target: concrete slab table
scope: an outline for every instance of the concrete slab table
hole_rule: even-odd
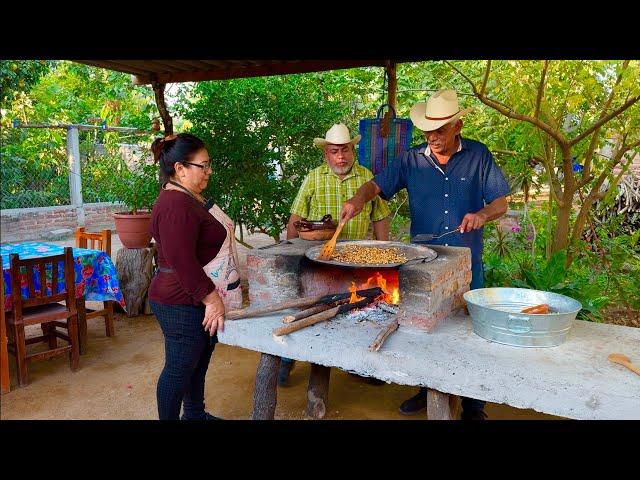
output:
[[[354,321],[343,316],[279,337],[272,336],[272,329],[283,326],[282,319],[288,312],[225,322],[225,331],[219,334],[219,342],[245,348],[262,353],[257,371],[254,398],[253,419],[273,419],[277,400],[277,379],[281,356],[313,363],[308,392],[308,414],[321,419],[326,409],[330,366],[397,384],[424,386],[430,388],[427,413],[429,419],[456,419],[457,396],[464,396],[574,419],[640,419],[640,377],[622,366],[608,362],[607,355],[614,352],[624,353],[638,364],[640,359],[640,329],[606,324],[599,324],[576,320],[566,342],[559,346],[547,348],[525,348],[508,346],[488,341],[473,333],[470,317],[462,315],[449,317],[433,332],[402,326],[387,339],[379,351],[369,352],[368,347],[386,322]]]

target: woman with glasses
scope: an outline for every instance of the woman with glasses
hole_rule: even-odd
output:
[[[159,419],[179,419],[182,405],[184,409],[181,419],[192,420],[217,419],[205,411],[204,398],[205,377],[217,338],[217,330],[223,331],[225,308],[222,298],[227,285],[213,280],[204,268],[219,257],[230,256],[229,243],[234,233],[210,212],[211,207],[202,195],[212,172],[209,156],[202,140],[190,134],[183,133],[156,139],[150,147],[166,180],[152,211],[151,232],[156,242],[159,268],[151,283],[149,290],[150,304],[163,332],[165,343],[165,364],[158,381],[157,390]]]

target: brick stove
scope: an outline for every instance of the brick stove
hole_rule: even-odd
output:
[[[307,296],[328,294],[348,291],[353,281],[359,289],[378,272],[386,279],[388,289],[398,288],[400,297],[398,317],[399,324],[423,329],[430,333],[444,318],[464,304],[463,295],[469,288],[471,280],[471,258],[469,249],[461,247],[428,246],[437,252],[437,258],[429,262],[411,261],[399,267],[385,268],[356,268],[322,264],[310,260],[303,255],[308,248],[325,243],[294,239],[258,249],[250,250],[247,259],[250,307],[266,306],[270,304]]]

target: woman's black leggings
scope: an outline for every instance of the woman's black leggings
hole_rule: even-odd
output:
[[[180,408],[184,406],[184,419],[192,420],[205,418],[204,393],[205,377],[213,351],[217,342],[217,334],[212,337],[204,330],[203,323],[205,306],[175,305],[165,305],[150,301],[151,307],[161,327],[165,341],[165,364],[157,383],[157,397],[159,420],[179,420]]]

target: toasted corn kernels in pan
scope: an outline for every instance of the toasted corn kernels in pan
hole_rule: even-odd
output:
[[[331,260],[355,264],[378,264],[405,263],[407,260],[405,255],[396,248],[367,247],[355,245],[347,245],[338,250],[334,251]]]

